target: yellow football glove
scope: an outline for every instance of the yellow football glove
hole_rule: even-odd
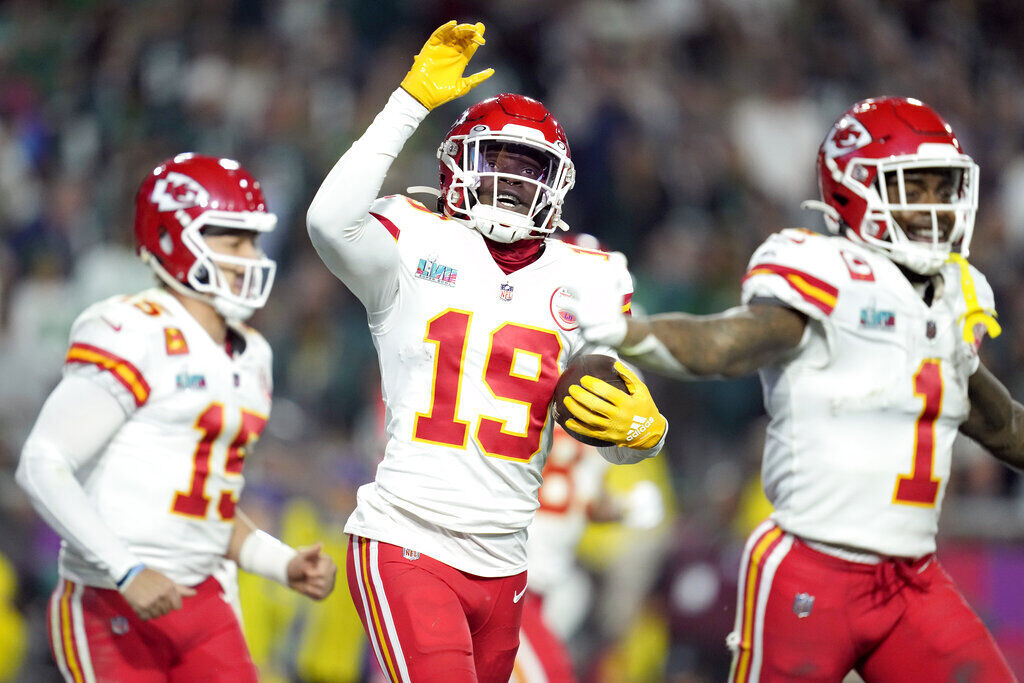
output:
[[[645,384],[621,362],[616,362],[615,367],[625,382],[628,393],[590,375],[584,375],[580,380],[580,385],[572,385],[563,403],[573,417],[566,421],[566,426],[583,435],[611,442],[616,445],[642,450],[654,447],[665,433],[668,422],[659,412]]]
[[[495,71],[489,68],[467,77],[463,77],[463,72],[477,48],[485,43],[483,36],[485,28],[482,23],[470,24],[459,24],[454,19],[435,30],[416,56],[412,67],[400,85],[429,110],[461,96],[492,75]]]

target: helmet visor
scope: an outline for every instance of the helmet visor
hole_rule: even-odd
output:
[[[563,181],[567,159],[554,153],[546,147],[526,140],[511,141],[500,137],[479,136],[467,139],[464,170],[475,180],[473,191],[477,201],[524,216],[534,223],[547,223],[545,210],[551,211],[560,201],[556,187]]]

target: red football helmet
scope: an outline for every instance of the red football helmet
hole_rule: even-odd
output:
[[[498,242],[508,243],[528,238],[540,238],[559,229],[569,229],[560,217],[564,197],[574,184],[575,174],[566,137],[560,125],[542,103],[530,98],[514,94],[502,94],[473,105],[458,118],[438,148],[437,155],[440,162],[440,189],[444,212]],[[522,214],[501,206],[499,185],[502,178],[518,183],[525,183],[534,187],[528,213]],[[531,159],[532,176],[502,172],[494,163],[495,156],[504,153]],[[482,178],[493,178],[491,203],[481,202],[478,193]]]
[[[267,212],[264,197],[258,181],[235,160],[189,154],[178,155],[160,164],[143,180],[136,197],[134,233],[138,254],[167,285],[184,294],[209,301],[226,318],[245,319],[265,304],[274,280],[276,263],[262,254],[257,258],[245,258],[217,253],[211,250],[203,236],[204,229],[210,227],[252,231],[262,233],[274,230],[277,216]],[[244,276],[240,293],[234,292],[217,263],[229,264],[244,267]]]
[[[964,153],[950,126],[931,108],[916,99],[893,97],[862,100],[839,118],[821,145],[817,158],[819,188],[822,201],[805,202],[804,206],[822,210],[829,229],[884,253],[893,260],[918,273],[931,274],[937,271],[955,248],[964,256],[968,254],[978,202],[978,166]],[[905,171],[938,169],[951,175],[952,191],[948,203],[916,203],[908,201],[904,181]],[[893,211],[931,213],[931,230],[909,235],[893,216]],[[940,226],[939,213],[953,214],[952,228],[946,231]],[[889,201],[888,185],[898,188],[899,201]]]

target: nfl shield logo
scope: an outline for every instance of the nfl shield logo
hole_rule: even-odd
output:
[[[513,293],[513,286],[508,283],[504,283],[500,285],[499,294],[499,299],[502,301],[511,301]]]
[[[815,598],[811,595],[807,593],[798,593],[795,597],[793,608],[794,613],[800,618],[805,618],[811,614]]]
[[[413,561],[418,560],[420,555],[419,552],[408,548],[403,548],[403,556],[405,559]]]
[[[114,617],[110,620],[111,631],[116,635],[124,635],[129,631],[130,627],[128,619],[123,616],[119,615]]]
[[[926,322],[926,335],[928,339],[934,339],[937,332],[936,323],[930,320]]]

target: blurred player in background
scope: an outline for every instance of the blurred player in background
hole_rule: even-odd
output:
[[[617,346],[624,357],[679,377],[734,376],[760,370],[769,422],[761,478],[775,511],[749,538],[740,570],[732,675],[734,681],[793,680],[838,681],[854,668],[868,681],[949,680],[1008,681],[1014,678],[988,631],[955,587],[935,556],[938,516],[950,473],[952,445],[959,431],[979,442],[999,460],[1019,468],[1024,466],[1024,409],[979,361],[982,338],[999,334],[990,286],[966,260],[977,208],[978,168],[961,148],[949,125],[929,107],[913,99],[882,98],[858,102],[838,120],[820,147],[818,162],[821,201],[808,204],[823,211],[833,237],[793,229],[774,234],[754,253],[743,281],[742,305],[717,315],[666,314],[628,321],[595,291],[581,292],[577,314],[588,340]]]
[[[512,679],[513,683],[567,682],[576,680],[571,654],[566,645],[583,623],[591,607],[594,589],[590,578],[576,560],[577,547],[589,522],[617,522],[636,530],[652,529],[662,522],[666,510],[661,491],[650,481],[639,481],[626,496],[615,496],[604,486],[610,463],[599,455],[596,448],[579,442],[556,424],[549,456],[543,471],[543,482],[538,493],[539,507],[530,526],[527,546],[529,561],[529,586],[524,601],[519,650]]]
[[[363,303],[380,361],[388,443],[374,482],[360,487],[357,507],[345,528],[351,536],[348,559],[349,588],[384,673],[395,681],[508,681],[514,662],[526,584],[526,538],[551,441],[550,400],[561,371],[573,356],[590,349],[563,308],[567,287],[585,287],[596,281],[609,282],[616,309],[628,304],[632,284],[624,262],[605,253],[578,249],[545,237],[565,226],[561,219],[562,202],[575,179],[564,132],[541,102],[508,93],[476,104],[459,117],[438,150],[441,185],[437,212],[402,195],[376,198],[392,161],[430,110],[465,93],[491,75],[491,69],[463,78],[465,66],[483,40],[484,26],[451,22],[437,29],[414,60],[413,67],[368,130],[338,161],[312,201],[307,217],[311,240],[327,266]],[[613,444],[600,450],[612,462],[636,462],[659,452],[667,426],[642,382],[630,373],[633,393],[619,391],[602,382],[604,414],[579,412],[580,431]]]
[[[273,229],[277,219],[267,211],[259,183],[234,160],[185,154],[164,162],[145,178],[137,194],[134,228],[137,251],[163,284],[133,296],[117,296],[90,306],[74,323],[62,379],[45,403],[23,449],[16,477],[41,515],[62,536],[58,581],[48,611],[52,653],[67,681],[257,680],[237,616],[227,597],[235,590],[218,582],[225,556],[247,571],[276,580],[313,599],[323,599],[333,589],[336,566],[317,544],[297,551],[254,527],[235,505],[242,489],[245,458],[266,424],[271,404],[271,350],[264,338],[242,322],[267,301],[276,265],[257,248],[257,236]]]

